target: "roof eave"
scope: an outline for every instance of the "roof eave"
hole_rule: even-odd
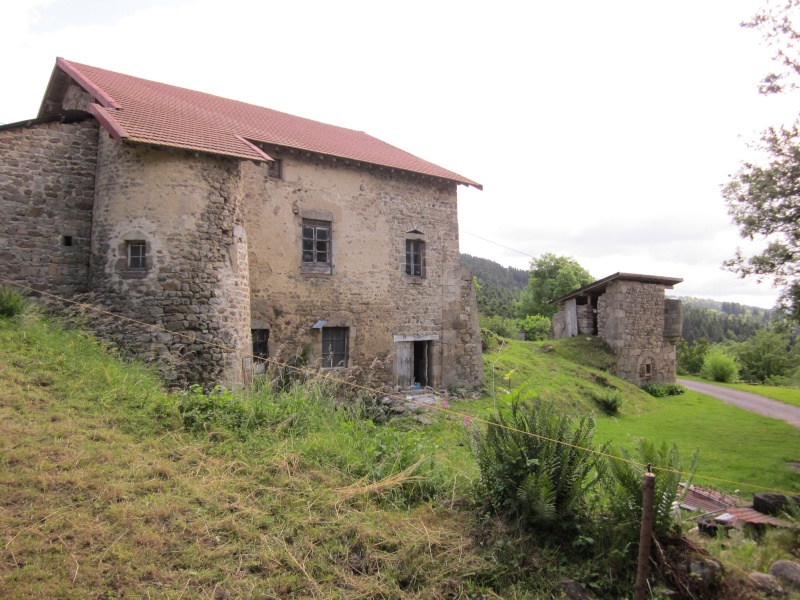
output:
[[[611,275],[586,285],[563,296],[550,301],[550,304],[556,304],[585,294],[605,287],[610,283],[617,280],[638,281],[659,285],[663,285],[667,289],[671,289],[677,284],[683,282],[683,278],[664,277],[630,273],[618,272]]]

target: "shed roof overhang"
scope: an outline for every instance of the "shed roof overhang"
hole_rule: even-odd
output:
[[[604,293],[607,286],[616,281],[634,281],[642,283],[661,285],[666,289],[671,289],[675,285],[682,282],[683,278],[666,277],[650,275],[627,273],[619,272],[599,280],[598,280],[551,301],[554,305],[573,298],[586,296],[594,294],[598,295]]]

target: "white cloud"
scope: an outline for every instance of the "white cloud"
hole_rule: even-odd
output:
[[[610,3],[583,0],[542,3],[456,1],[385,3],[348,1],[144,0],[136,4],[119,0],[21,0],[4,7],[4,33],[0,45],[13,91],[0,98],[0,123],[35,116],[56,56],[245,101],[360,130],[485,184],[485,191],[460,190],[461,228],[533,255],[550,252],[575,256],[599,277],[622,270],[681,276],[702,295],[750,293],[768,304],[776,292],[719,271],[719,263],[732,254],[738,242],[718,188],[749,153],[744,144],[768,125],[791,121],[797,113],[793,98],[761,98],[755,84],[772,65],[757,33],[738,27],[762,4],[760,0],[654,3],[632,0]],[[462,234],[462,250],[525,268],[530,258]]]

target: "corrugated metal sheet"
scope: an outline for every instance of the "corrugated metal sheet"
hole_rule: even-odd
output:
[[[751,524],[765,524],[780,527],[791,527],[790,523],[786,521],[757,511],[751,507],[746,507],[742,508],[731,508],[727,511],[738,519]]]
[[[738,520],[750,524],[761,524],[779,527],[788,527],[792,525],[784,520],[757,511],[751,506],[746,507],[740,506],[742,502],[738,498],[707,488],[691,485],[680,503],[680,507],[687,510],[699,511],[711,515],[716,515],[714,520],[719,523],[731,523]],[[685,488],[684,484],[679,484],[677,497],[680,498]]]
[[[704,488],[699,486],[691,485],[685,495],[680,504],[681,508],[688,510],[701,511],[706,513],[710,513],[727,511],[727,509],[742,503],[739,499],[725,494],[709,488]],[[684,484],[679,484],[678,493],[678,499],[683,493],[685,488]]]

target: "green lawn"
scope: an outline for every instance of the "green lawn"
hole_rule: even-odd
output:
[[[800,489],[800,474],[789,467],[788,461],[800,461],[800,430],[782,421],[753,414],[704,395],[688,391],[683,395],[660,399],[658,409],[619,418],[597,417],[597,439],[635,448],[641,438],[657,442],[676,443],[687,464],[695,447],[700,449],[696,483],[730,491],[740,489],[743,497],[770,488],[797,493]],[[717,479],[729,480],[735,483],[717,481]]]
[[[657,399],[601,370],[609,365],[609,356],[596,338],[581,338],[554,342],[536,343],[509,341],[499,354],[496,350],[485,355],[487,387],[491,392],[491,364],[495,363],[495,387],[498,407],[507,407],[509,395],[504,390],[521,387],[578,412],[594,412],[597,416],[597,442],[607,441],[635,450],[641,437],[656,442],[676,443],[687,466],[694,448],[700,449],[696,483],[733,492],[738,489],[743,498],[770,488],[797,493],[800,489],[800,474],[789,467],[788,461],[800,461],[800,430],[782,421],[755,415],[704,395],[687,391],[684,395]],[[591,400],[592,391],[612,385],[624,395],[624,403],[618,417],[611,418],[600,413]],[[466,477],[475,472],[462,436],[454,436],[451,428],[439,445],[449,450],[449,462],[455,467],[462,466]],[[495,400],[488,395],[476,401],[452,403],[453,409],[480,419],[495,407]],[[798,392],[787,388],[766,388],[762,386],[742,386],[751,388]],[[505,377],[510,372],[510,385]]]
[[[680,377],[687,379],[753,393],[785,403],[791,405],[800,407],[800,388],[792,388],[762,385],[757,385],[741,383],[730,384],[726,383],[716,382],[694,376],[685,376],[681,375]]]

